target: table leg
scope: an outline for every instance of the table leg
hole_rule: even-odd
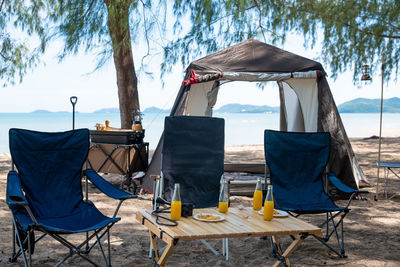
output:
[[[288,257],[289,257],[291,253],[295,250],[298,245],[303,241],[304,237],[303,235],[299,235],[289,246],[281,256],[283,257],[287,266],[290,266],[290,262]],[[277,267],[282,265],[282,261],[278,261],[272,266]],[[272,237],[276,240],[278,240],[278,236],[274,236]]]
[[[161,240],[167,243],[167,245],[163,252],[162,252],[160,256],[157,243],[157,235],[150,230],[149,230],[151,246],[154,252],[154,259],[156,263],[160,266],[165,266],[165,264],[168,258],[171,254],[177,243],[177,240],[175,240],[169,236],[165,234],[163,235]]]
[[[163,252],[158,262],[157,263],[161,266],[165,266],[165,264],[168,258],[171,254],[175,246],[174,242],[170,242],[172,243],[169,243]]]
[[[156,241],[157,236],[149,230],[150,240],[151,247],[153,251],[153,256],[156,262],[160,261],[159,260],[159,255],[158,251],[157,240]]]

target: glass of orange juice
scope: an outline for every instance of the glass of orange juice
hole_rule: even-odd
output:
[[[171,203],[171,220],[176,220],[174,221],[180,220],[181,216],[181,210],[182,204],[180,196],[180,186],[177,182],[174,187],[174,191],[173,196]]]
[[[263,219],[269,221],[273,219],[274,204],[272,188],[272,185],[268,185],[268,189],[266,198],[264,204]]]
[[[228,181],[227,181],[224,179],[222,184],[221,185],[219,200],[218,208],[219,212],[224,213],[226,213],[228,210],[229,195],[228,190]]]
[[[253,196],[253,210],[261,210],[262,206],[263,194],[261,187],[261,178],[258,178],[257,181],[256,187]]]

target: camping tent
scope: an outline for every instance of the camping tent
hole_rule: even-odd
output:
[[[253,39],[246,41],[230,47],[192,62],[186,70],[186,75],[171,111],[171,116],[181,115],[204,116],[212,116],[212,110],[215,105],[220,85],[229,81],[244,81],[255,82],[274,81],[278,83],[280,99],[280,130],[285,131],[308,132],[331,132],[331,152],[327,171],[333,171],[344,183],[353,188],[358,188],[360,181],[365,180],[363,173],[359,166],[347,136],[325,76],[325,72],[321,64],[317,62]],[[152,189],[152,181],[148,178],[152,175],[160,173],[162,137],[154,153],[143,183],[143,188]]]

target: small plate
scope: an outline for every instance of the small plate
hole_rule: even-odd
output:
[[[224,218],[222,215],[210,213],[198,213],[194,215],[193,214],[193,218],[200,221],[211,222],[217,222],[225,220],[225,216]],[[217,217],[216,219],[212,219],[200,218],[203,216],[208,216],[206,215]]]
[[[274,211],[280,213],[278,214],[274,214],[273,217],[281,218],[283,217],[287,217],[290,215],[286,212],[281,210],[275,209],[274,210]],[[261,215],[263,215],[263,209],[261,210],[260,210],[257,212]]]

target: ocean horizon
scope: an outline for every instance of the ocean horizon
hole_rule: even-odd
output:
[[[265,129],[279,130],[279,113],[221,113],[215,112],[213,117],[220,117],[225,119],[225,146],[259,144],[263,144],[263,133]],[[8,142],[8,132],[10,128],[21,128],[40,131],[48,131],[52,132],[72,130],[72,112],[33,112],[31,113],[0,113],[0,154],[9,153]],[[349,137],[369,137],[375,135],[379,135],[379,113],[340,113],[346,132]],[[150,149],[154,149],[157,145],[164,127],[164,117],[170,115],[167,113],[149,113],[144,114],[142,123],[145,130],[145,142],[149,142]],[[84,128],[95,129],[95,123],[103,123],[107,120],[110,120],[110,126],[120,128],[120,115],[117,113],[75,113],[75,128]],[[382,137],[395,137],[400,136],[400,113],[383,113]]]

